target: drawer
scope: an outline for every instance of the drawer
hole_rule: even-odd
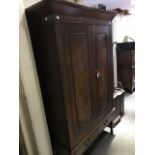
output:
[[[117,108],[113,108],[102,120],[98,123],[93,131],[83,140],[73,152],[75,152],[72,154],[76,155],[80,155],[84,153],[95,140],[99,135],[100,134],[102,133],[106,126],[107,128],[109,124],[113,119],[113,115],[116,109]]]
[[[116,111],[115,109],[113,116],[114,114],[114,118],[118,116],[120,113],[120,109],[121,103],[120,96],[119,96],[115,98],[114,101],[114,105],[116,109]]]
[[[78,150],[77,148],[74,152],[73,150],[74,153],[72,154],[77,155],[82,155],[89,147],[95,140],[103,130],[101,132],[99,129],[99,127],[94,131],[82,142],[78,148]]]
[[[105,126],[106,124],[107,122],[107,126],[112,120],[113,122],[115,111],[116,113],[116,107],[113,107],[113,108],[106,116],[104,120],[105,122]]]

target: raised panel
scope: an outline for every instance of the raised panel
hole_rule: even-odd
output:
[[[108,95],[110,85],[109,85],[111,81],[110,82],[108,67],[109,63],[108,59],[109,51],[109,26],[93,26],[93,34],[94,42],[93,40],[94,48],[94,54],[96,58],[96,65],[95,69],[96,73],[96,105],[96,115],[98,116],[102,116],[107,113],[110,109],[111,104],[109,101],[109,93]]]
[[[73,72],[73,79],[74,87],[75,99],[76,111],[78,126],[80,129],[86,123],[90,120],[92,112],[91,109],[91,101],[90,82],[90,78],[89,59],[88,42],[88,38],[86,33],[73,33],[71,34],[70,35],[70,41],[69,39],[70,46],[70,50],[71,60]]]
[[[100,75],[98,76],[101,76],[97,78],[97,84],[98,90],[97,88],[98,93],[97,96],[98,100],[98,104],[97,106],[98,110],[104,110],[102,109],[106,107],[104,105],[108,103],[107,101],[108,91],[108,83],[107,76],[108,78],[107,67],[107,59],[108,61],[107,52],[108,52],[107,45],[107,35],[104,33],[97,33],[95,37],[95,47],[96,55],[97,61],[96,59],[97,67],[97,73],[98,71]]]
[[[65,40],[64,45],[66,53],[66,57],[68,65],[68,71],[69,69],[68,75],[69,85],[68,85],[70,93],[70,97],[71,119],[73,124],[72,129],[74,137],[78,143],[82,138],[86,136],[86,131],[90,130],[91,128],[90,127],[92,123],[93,115],[93,96],[92,89],[93,91],[92,85],[93,81],[92,80],[92,65],[91,60],[92,58],[90,44],[91,46],[90,29],[91,27],[87,25],[81,24],[63,24],[63,27],[65,36]]]

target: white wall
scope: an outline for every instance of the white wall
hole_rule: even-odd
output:
[[[25,9],[26,8],[42,0],[23,0],[24,4]]]
[[[102,4],[106,5],[108,10],[110,10],[116,8],[129,9],[133,7],[134,3],[135,0],[85,0],[89,6],[95,6],[100,3],[101,4]]]
[[[29,32],[25,15],[25,8],[23,2],[23,0],[20,0],[20,9],[19,16],[20,14],[19,23],[19,34],[20,32],[19,41],[20,45],[19,49],[20,53],[20,75],[21,81],[23,85],[24,93],[26,102],[23,102],[28,105],[27,106],[28,111],[31,122],[31,126],[34,134],[34,140],[36,144],[37,148],[37,151],[39,155],[52,155],[52,150],[49,135],[45,116],[43,104],[38,79],[32,48]],[[22,108],[23,103],[20,99],[20,119],[22,127],[22,129],[25,128],[23,131],[27,131],[26,126],[24,127],[24,118],[23,120],[24,115],[23,114],[26,109]],[[32,152],[33,149],[32,146],[27,146],[29,152],[30,150],[29,155],[34,155]],[[24,132],[25,138],[30,138],[26,136],[25,132]],[[20,94],[22,94],[21,91]]]
[[[122,42],[124,41],[124,37],[127,36],[128,36],[134,39],[135,37],[135,23],[134,19],[135,21],[135,16],[133,15],[125,16],[121,15],[117,15],[113,22],[113,41]]]
[[[117,15],[114,20],[113,23],[113,42],[124,42],[125,37],[127,36],[133,38],[135,41],[135,18],[134,13],[133,15],[125,16],[121,15]],[[117,86],[117,63],[116,48],[116,44],[114,44],[113,47],[113,54],[114,58],[113,56],[114,70],[114,86]],[[130,41],[132,40],[127,40]]]

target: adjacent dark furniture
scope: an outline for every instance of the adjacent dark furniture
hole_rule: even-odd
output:
[[[37,4],[27,9],[26,8],[26,13],[32,41],[35,58],[39,77],[46,115],[49,131],[53,146],[54,154],[61,155],[79,155],[83,154],[96,138],[104,129],[105,127],[110,126],[113,120],[114,113],[116,109],[113,104],[113,70],[111,22],[115,15],[114,13],[102,10],[87,7],[63,1],[42,1]]]
[[[117,46],[116,51],[117,49],[117,65],[118,81],[120,81],[122,84],[124,89],[128,92],[133,93],[133,92],[135,89],[135,42],[128,42],[126,43],[118,43]]]
[[[123,89],[119,88],[115,88],[114,91],[113,99],[114,105],[114,106],[116,109],[114,113],[114,118],[112,124],[114,128],[121,120],[121,119],[123,116],[125,112],[124,111],[124,97],[125,91]]]

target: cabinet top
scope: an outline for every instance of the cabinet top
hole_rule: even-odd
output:
[[[46,16],[55,15],[71,16],[78,17],[83,17],[99,19],[106,21],[112,21],[116,14],[113,12],[91,7],[84,6],[79,4],[76,4],[71,2],[59,0],[44,0],[37,3],[26,9],[26,14],[28,17],[30,21],[38,19]]]

